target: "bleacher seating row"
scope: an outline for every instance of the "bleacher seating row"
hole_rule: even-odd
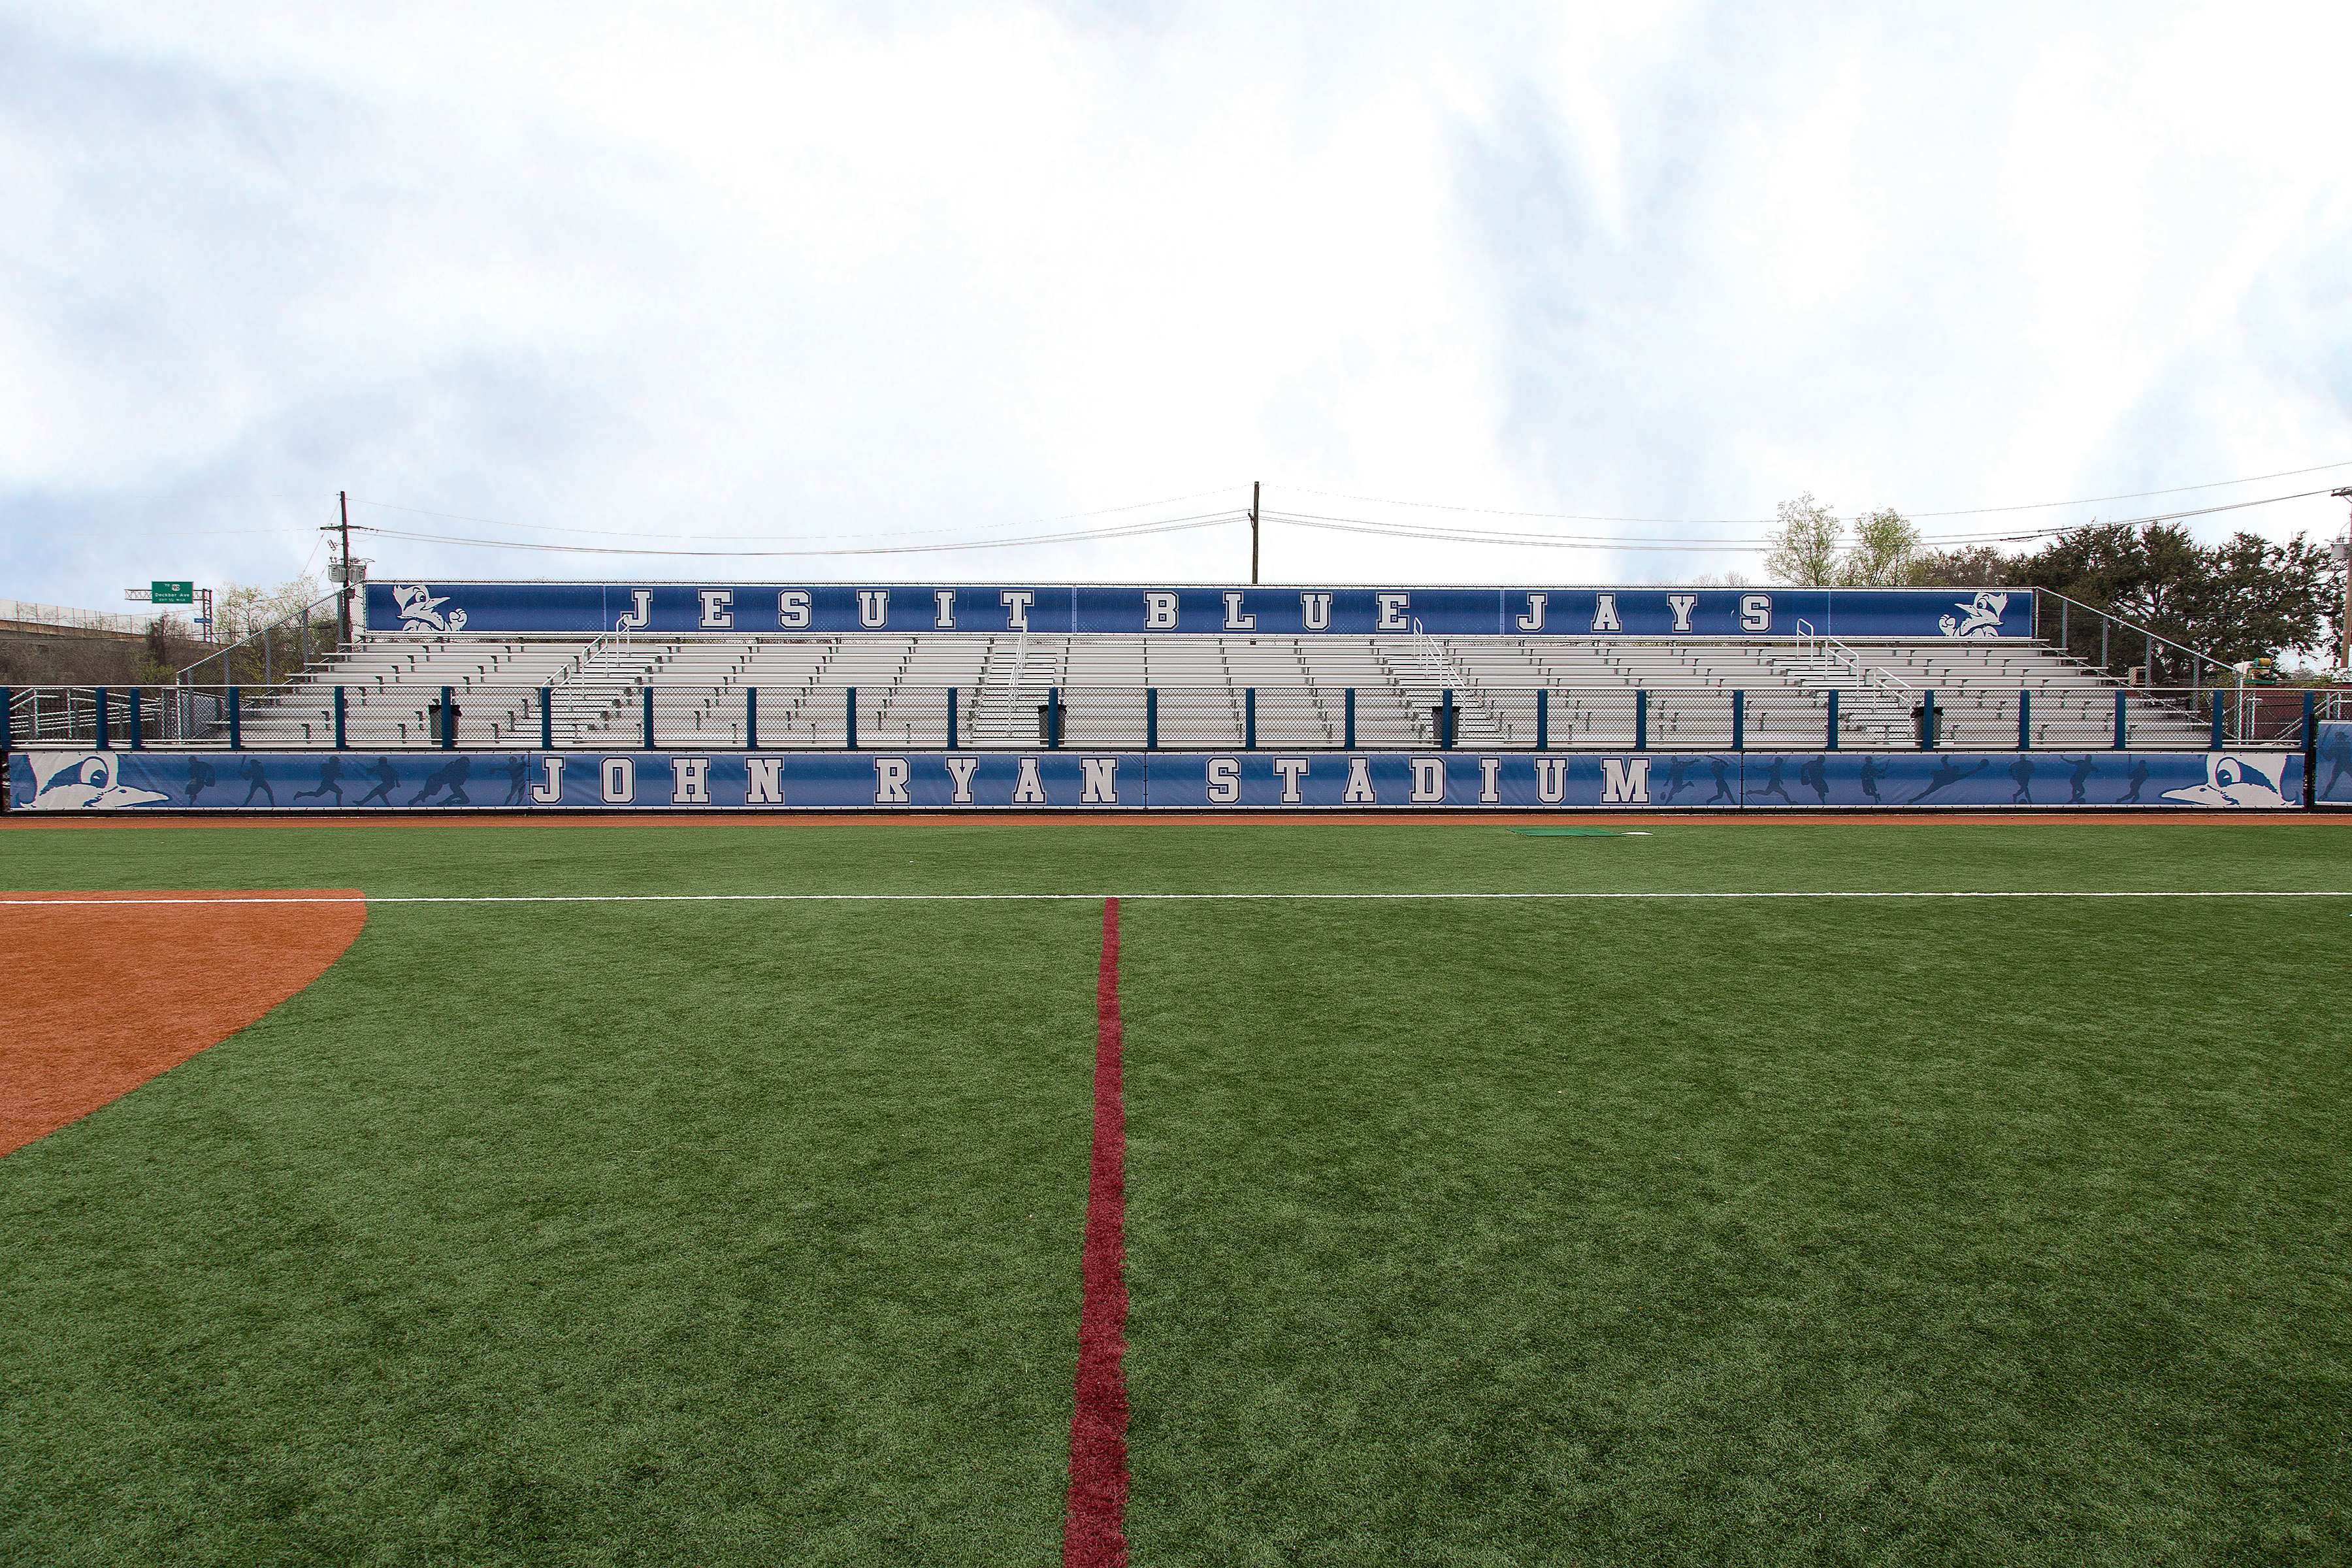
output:
[[[1943,746],[2005,749],[2017,743],[2020,694],[2027,694],[2035,745],[2102,745],[2112,731],[2116,684],[2042,643],[2013,638],[1824,644],[1785,641],[1651,642],[1545,637],[928,635],[649,638],[614,634],[594,638],[369,636],[245,711],[246,745],[321,745],[331,737],[331,688],[342,687],[354,745],[426,744],[440,689],[451,688],[467,746],[538,746],[543,731],[560,746],[617,748],[640,743],[648,689],[662,743],[743,744],[747,691],[755,689],[761,746],[844,744],[847,690],[855,689],[861,742],[943,745],[952,689],[960,746],[1034,745],[1048,691],[1058,693],[1070,744],[1140,745],[1148,689],[1156,691],[1160,745],[1233,745],[1252,725],[1266,744],[1340,745],[1352,689],[1359,745],[1427,744],[1450,693],[1458,743],[1528,747],[1537,741],[1536,692],[1545,692],[1549,742],[1557,747],[1630,745],[1639,690],[1653,746],[1727,746],[1732,692],[1743,693],[1748,745],[1790,750],[1820,743],[1835,691],[1843,746],[1914,746],[1918,703],[1932,691]],[[2201,749],[2209,732],[2193,704],[2135,690],[2127,698],[2131,745]]]

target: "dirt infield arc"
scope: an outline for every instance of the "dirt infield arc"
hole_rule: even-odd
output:
[[[310,984],[349,948],[366,921],[364,898],[357,889],[262,889],[194,893],[184,890],[10,892],[0,909],[0,941],[15,960],[0,1009],[0,1157],[79,1119],[256,1021]]]

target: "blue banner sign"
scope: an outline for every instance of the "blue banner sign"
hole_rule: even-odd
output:
[[[2322,804],[2352,805],[2352,722],[2323,721],[2316,726],[2315,766],[2313,778],[2315,802]]]
[[[617,631],[674,636],[1012,633],[1316,636],[1521,636],[1722,639],[1830,635],[1846,638],[2031,637],[2032,591],[1925,589],[1370,588],[1075,586],[440,583],[369,583],[366,618],[372,632],[424,635],[594,635]]]
[[[793,753],[409,751],[394,752],[27,751],[10,757],[8,785],[12,808],[62,811],[330,809],[969,810],[1565,808],[2044,807],[2074,805],[2274,809],[2300,805],[2304,776],[2301,752],[1103,752],[1043,750],[1034,752],[817,752]],[[2331,782],[2322,799],[2352,797],[2352,761]]]

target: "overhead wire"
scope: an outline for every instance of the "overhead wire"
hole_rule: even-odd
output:
[[[1697,519],[1580,514],[1471,506],[1463,504],[1412,500],[1284,486],[1296,493],[1375,504],[1508,517],[1535,518],[1573,521],[1652,524],[1672,526],[1770,526],[1776,519]],[[1915,518],[1969,516],[2023,510],[2044,510],[2175,494],[2329,471],[2352,466],[2352,458],[2313,467],[2161,489],[2073,500],[1910,513]]]
[[[1125,538],[1213,527],[1246,521],[1246,511],[1229,511],[1018,539],[928,544],[819,549],[689,550],[652,547],[578,545],[520,541],[472,539],[364,525],[364,531],[383,539],[499,549],[525,550],[544,552],[716,558],[824,557],[953,552]]]
[[[1058,522],[1173,505],[1238,489],[1234,485],[1177,497],[1013,522],[956,525],[932,529],[882,531],[859,534],[811,535],[814,539],[894,538],[1024,527],[1040,527]],[[741,533],[714,534],[658,533],[644,530],[603,530],[524,523],[397,505],[352,496],[352,504],[373,509],[524,531],[623,538],[656,538],[709,541],[744,539]]]
[[[1474,544],[1541,548],[1649,552],[1754,552],[1771,549],[1771,542],[1720,539],[1658,539],[1632,536],[1565,535],[1498,529],[1471,529],[1285,511],[1264,511],[1261,517],[1298,526],[1327,531]],[[2139,526],[2257,507],[2331,493],[2322,489],[2111,521],[2104,526]],[[2071,526],[1993,533],[1933,536],[1920,540],[1926,545],[1979,544],[2020,542],[2075,531]]]

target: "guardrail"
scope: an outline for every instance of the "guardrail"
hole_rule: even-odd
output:
[[[2352,718],[2352,692],[2271,688],[1967,687],[1916,692],[1908,708],[1890,708],[1883,690],[1699,686],[1485,689],[1473,705],[1451,687],[1428,694],[1348,688],[1092,687],[991,684],[984,706],[977,688],[790,686],[766,688],[619,682],[608,689],[467,681],[448,685],[282,683],[275,686],[45,687],[0,691],[0,748],[180,749],[855,749],[882,746],[985,750],[1072,747],[1413,748],[1567,751],[1733,750],[2013,750],[2303,748],[2316,721]]]

